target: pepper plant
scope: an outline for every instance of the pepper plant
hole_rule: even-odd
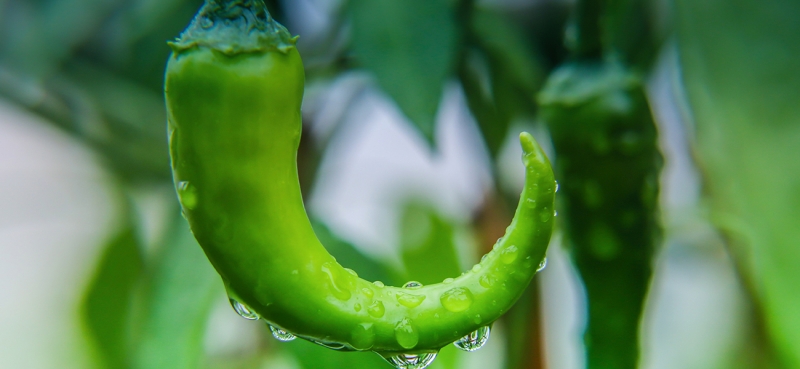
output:
[[[448,0],[345,0],[328,2],[323,31],[312,37],[314,14],[298,2],[273,0],[59,1],[0,0],[0,97],[45,118],[97,152],[125,195],[147,188],[174,188],[164,232],[148,247],[135,199],[121,201],[129,216],[105,246],[90,283],[82,287],[81,319],[101,368],[240,368],[270,365],[285,356],[301,368],[455,368],[483,344],[497,340],[505,342],[502,365],[510,369],[547,367],[542,320],[544,294],[538,276],[552,230],[569,255],[586,293],[586,324],[581,330],[586,368],[645,368],[647,325],[645,306],[655,303],[648,292],[660,279],[656,265],[670,231],[659,203],[664,138],[649,81],[660,55],[673,55],[679,73],[675,88],[685,107],[693,154],[703,180],[705,219],[722,235],[748,305],[747,330],[719,367],[731,362],[746,368],[800,368],[797,279],[797,194],[798,90],[798,4],[787,1],[722,0],[526,2],[518,10],[494,1]],[[329,138],[309,133],[319,116],[309,113],[317,92],[358,72],[369,77],[368,90],[392,102],[432,158],[439,149],[441,97],[455,92],[480,138],[494,184],[467,223],[452,220],[435,207],[410,201],[401,205],[400,260],[380,260],[337,233],[336,226],[305,211],[333,142],[352,139],[346,132],[365,128],[337,120]],[[235,312],[261,328],[256,347],[242,355],[216,358],[204,351],[203,338],[214,307],[228,297]],[[504,154],[521,146],[523,155],[512,163],[526,178],[517,190],[505,191]],[[456,229],[468,229],[478,247],[469,264],[459,261]]]

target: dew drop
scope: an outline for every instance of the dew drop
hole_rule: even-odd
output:
[[[361,311],[362,307],[363,306],[359,303],[355,303],[354,306],[354,310],[357,312]]]
[[[377,300],[375,301],[374,301],[368,306],[367,310],[369,314],[370,315],[376,318],[378,318],[382,317],[385,313],[385,308],[382,302]]]
[[[345,272],[346,271],[350,274],[357,277],[358,275],[355,271],[349,268],[344,268]]]
[[[380,281],[376,281],[372,283],[374,284],[374,285],[380,288],[386,287],[384,286],[386,285],[382,282]]]
[[[233,298],[229,298],[229,302],[236,313],[240,316],[248,320],[257,320],[260,318],[258,314],[251,310],[246,306]]]
[[[284,330],[271,325],[268,325],[273,336],[274,337],[278,340],[284,342],[292,341],[292,340],[296,339],[296,336],[291,333]]]
[[[180,181],[177,185],[177,190],[180,201],[184,208],[191,210],[195,208],[197,204],[197,195],[196,188],[187,181]]]
[[[559,184],[556,180],[555,184],[555,188],[554,192],[558,192],[559,190]]]
[[[547,259],[546,257],[542,259],[542,260],[539,264],[536,271],[539,272],[543,270],[547,265]]]
[[[481,258],[481,262],[483,262],[487,259],[488,255],[489,254],[484,254]]]
[[[543,208],[540,214],[540,220],[543,222],[547,222],[551,219],[553,215],[553,211],[551,210],[547,207],[546,207],[544,208]]]
[[[423,286],[422,283],[415,281],[410,281],[408,282],[407,282],[402,286],[403,288],[414,289],[418,288]]]
[[[445,292],[440,296],[440,301],[446,309],[452,312],[460,312],[469,308],[473,301],[473,296],[469,289],[462,287],[456,287]]]
[[[500,257],[501,261],[506,264],[510,264],[516,260],[518,253],[518,249],[515,245],[511,245],[502,251]]]
[[[395,338],[400,346],[407,349],[411,349],[415,347],[419,340],[419,334],[413,326],[408,318],[403,318],[395,327]]]
[[[471,268],[472,272],[477,272],[481,270],[482,266],[480,264],[476,264]]]
[[[489,288],[494,285],[496,281],[494,277],[488,274],[485,274],[480,277],[479,281],[480,285],[484,287],[485,288]]]
[[[350,299],[351,295],[350,289],[344,288],[340,285],[342,283],[343,277],[336,267],[333,262],[327,262],[322,265],[321,270],[328,278],[327,282],[329,288],[331,292],[336,298],[344,301]]]
[[[455,281],[454,280],[453,278],[447,278],[443,280],[444,285],[445,284],[449,284]]]
[[[526,206],[530,208],[535,208],[536,204],[536,200],[531,198],[527,198],[525,202]]]
[[[479,349],[485,345],[489,338],[490,334],[490,330],[489,326],[483,326],[454,342],[454,345],[458,348],[462,350],[470,352],[475,351]]]
[[[402,305],[408,308],[413,308],[419,306],[427,296],[423,295],[419,295],[409,294],[401,292],[397,292],[396,297],[397,301]]]
[[[373,346],[375,339],[375,335],[374,328],[372,323],[360,323],[354,327],[354,328],[351,332],[351,339],[350,344],[356,349],[361,350],[365,350],[369,349]]]
[[[398,369],[423,369],[430,365],[436,357],[438,353],[423,353],[421,354],[399,354],[394,356],[390,356],[385,358],[391,365]]]
[[[527,256],[522,264],[525,269],[530,269],[532,266],[531,256]]]
[[[365,287],[361,289],[362,293],[368,298],[372,298],[374,295],[374,293],[372,289]]]

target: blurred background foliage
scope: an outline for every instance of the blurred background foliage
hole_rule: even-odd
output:
[[[654,254],[636,262],[654,272],[647,296],[628,318],[641,333],[633,341],[608,344],[609,355],[628,355],[643,368],[800,368],[800,159],[800,2],[789,0],[291,0],[267,0],[272,15],[297,35],[307,74],[303,139],[298,157],[302,184],[317,235],[338,261],[364,278],[399,285],[411,279],[431,284],[465,270],[502,235],[516,205],[521,174],[514,137],[521,129],[532,130],[547,149],[553,146],[535,100],[554,69],[568,61],[613,59],[641,78],[659,135],[659,148],[666,161],[661,176],[660,206],[647,213],[662,222],[665,233]],[[283,344],[273,341],[264,325],[239,321],[227,304],[220,281],[182,220],[172,188],[165,134],[163,70],[170,51],[165,42],[177,36],[200,7],[202,0],[0,0],[0,347],[0,366],[12,368],[380,368],[389,366],[373,353],[340,353],[300,340]],[[433,368],[616,368],[585,359],[581,337],[587,320],[584,288],[557,235],[550,250],[550,266],[494,329],[490,345],[475,354],[443,348]],[[72,220],[83,236],[70,241],[41,222],[57,215]],[[95,216],[53,211],[76,196]],[[612,297],[628,284],[602,285]],[[558,167],[560,147],[548,152]],[[561,204],[569,203],[570,192],[561,191]],[[364,208],[378,194],[391,195]],[[358,175],[360,163],[371,169]]]

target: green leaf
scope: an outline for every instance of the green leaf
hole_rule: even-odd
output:
[[[784,364],[791,368],[800,368],[800,295],[798,291],[800,256],[800,226],[800,161],[797,154],[800,141],[800,76],[797,69],[800,58],[800,1],[767,0],[757,2],[741,0],[676,0],[681,69],[696,127],[697,152],[706,177],[714,217],[732,240],[741,266],[750,273],[748,279],[761,303],[768,332]]]
[[[546,76],[545,68],[530,46],[531,42],[523,37],[523,31],[513,25],[512,21],[495,12],[477,7],[471,21],[471,25],[481,48],[488,54],[491,61],[495,66],[495,73],[502,73],[518,87],[528,93],[529,95],[520,97],[528,101],[528,105],[534,105],[531,101],[532,96],[542,85]]]
[[[453,72],[458,42],[458,33],[454,9],[448,0],[353,0],[349,8],[352,19],[353,49],[364,66],[374,73],[380,86],[389,94],[422,135],[433,145],[436,115],[444,84]]]
[[[454,242],[454,231],[453,226],[431,208],[411,201],[404,209],[401,222],[401,249],[402,257],[409,279],[425,284],[439,283],[446,278],[453,278],[458,276],[461,272]]]
[[[533,115],[535,108],[532,98],[542,85],[545,77],[545,68],[530,48],[529,43],[522,34],[509,20],[494,12],[480,8],[476,8],[471,20],[472,32],[475,38],[476,48],[469,53],[465,53],[459,68],[459,74],[468,104],[477,122],[491,156],[495,158],[505,140],[512,120],[522,115]]]
[[[185,220],[177,218],[169,234],[161,248],[152,269],[148,274],[153,277],[147,282],[144,313],[141,323],[141,332],[140,343],[135,358],[135,368],[148,369],[180,369],[197,368],[203,353],[202,342],[212,302],[223,295],[223,286],[219,277],[190,232]]]
[[[84,322],[97,348],[104,368],[127,368],[131,344],[131,321],[134,294],[143,271],[143,261],[135,233],[130,224],[109,240],[88,290],[82,303],[81,309]]]

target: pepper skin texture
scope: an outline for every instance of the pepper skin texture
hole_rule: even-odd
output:
[[[261,1],[234,1],[226,6],[210,0],[175,44],[166,71],[165,89],[171,162],[176,189],[185,215],[198,242],[221,277],[231,297],[271,325],[311,341],[348,350],[371,350],[384,354],[433,352],[481,327],[489,325],[510,308],[526,288],[544,257],[553,227],[555,182],[549,160],[529,133],[520,134],[526,178],[518,209],[506,234],[476,268],[445,282],[410,288],[393,287],[367,281],[342,267],[324,248],[313,231],[302,201],[296,161],[301,131],[301,106],[304,82],[302,61],[288,32],[269,17]],[[253,36],[252,30],[273,32],[269,37]],[[235,36],[235,27],[249,31]],[[252,24],[263,19],[268,25]],[[246,38],[240,44],[235,37]]]

